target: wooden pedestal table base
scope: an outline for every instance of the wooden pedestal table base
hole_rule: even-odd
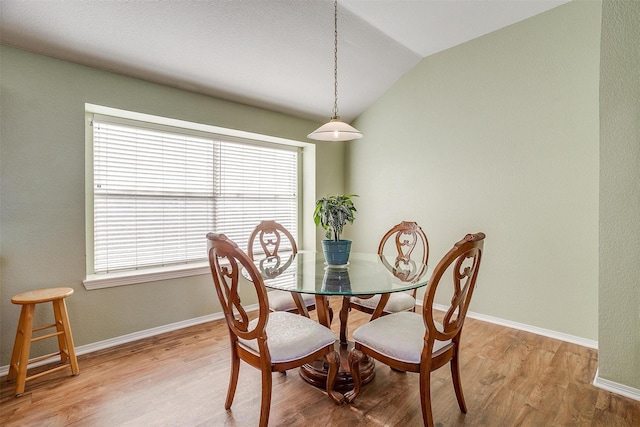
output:
[[[337,340],[334,347],[340,356],[340,365],[338,374],[333,389],[341,393],[353,390],[354,383],[349,366],[349,352],[353,347],[353,343],[342,344]],[[302,378],[309,383],[319,388],[326,389],[326,384],[328,372],[328,367],[326,363],[323,359],[318,359],[310,364],[306,364],[300,367],[299,371]],[[365,356],[364,360],[360,361],[360,383],[363,385],[371,381],[375,375],[375,363],[373,359]]]

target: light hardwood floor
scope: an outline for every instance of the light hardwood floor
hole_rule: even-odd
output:
[[[224,410],[229,370],[229,347],[226,326],[222,320],[191,327],[78,357],[81,375],[71,378],[67,370],[42,377],[27,383],[25,395],[17,398],[13,396],[14,383],[2,379],[0,389],[0,426],[255,426],[258,422],[260,402],[260,376],[257,370],[242,363],[237,393],[231,411]],[[436,425],[444,426],[640,426],[640,403],[591,386],[597,363],[597,351],[560,341],[467,318],[462,345],[462,381],[468,408],[466,416],[459,412],[447,366],[435,372],[432,378],[433,411]],[[422,426],[417,374],[402,374],[378,363],[375,378],[352,405],[335,406],[322,391],[305,383],[295,370],[283,375],[275,372],[270,419],[271,426]],[[367,321],[368,316],[352,310],[349,323],[350,330]],[[333,329],[338,333],[338,321],[334,319]],[[331,302],[337,310],[339,300]]]

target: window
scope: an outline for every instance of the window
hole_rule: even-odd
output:
[[[244,250],[253,228],[263,219],[275,219],[297,236],[299,147],[255,141],[95,114],[92,121],[93,177],[93,265],[91,271],[98,276],[169,267],[178,268],[206,262],[207,232],[223,232]]]

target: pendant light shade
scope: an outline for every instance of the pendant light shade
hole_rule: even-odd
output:
[[[333,115],[329,121],[307,136],[311,139],[325,141],[349,141],[354,139],[358,139],[363,137],[362,133],[348,124],[341,121],[338,112],[337,102],[338,94],[337,67],[337,48],[338,42],[337,19],[337,0],[334,3],[334,102]]]
[[[362,138],[363,134],[353,127],[346,123],[342,122],[338,116],[333,116],[330,121],[323,125],[307,136],[311,139],[325,141],[347,141]]]

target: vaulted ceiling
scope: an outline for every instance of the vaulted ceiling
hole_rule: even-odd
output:
[[[323,122],[330,116],[333,108],[334,48],[333,0],[213,0],[191,1],[161,0],[102,1],[62,0],[40,1],[2,0],[0,4],[0,43],[30,51],[159,83]],[[424,57],[449,48],[561,5],[569,0],[340,0],[338,7],[338,112],[346,122],[354,119]]]

